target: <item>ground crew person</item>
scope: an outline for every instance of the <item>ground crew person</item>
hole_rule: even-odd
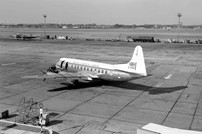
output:
[[[41,104],[39,111],[40,112],[39,119],[39,123],[41,127],[41,131],[40,131],[41,133],[43,129],[42,128],[44,124],[43,111],[42,107],[43,107]]]

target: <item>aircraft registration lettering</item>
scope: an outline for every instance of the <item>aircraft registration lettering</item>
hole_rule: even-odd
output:
[[[82,65],[94,67],[101,67],[98,65],[84,62],[72,62],[73,64],[77,64]]]

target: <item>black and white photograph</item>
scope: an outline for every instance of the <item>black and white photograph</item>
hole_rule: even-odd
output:
[[[0,0],[0,134],[7,134],[202,134],[202,15],[202,0],[56,0]]]

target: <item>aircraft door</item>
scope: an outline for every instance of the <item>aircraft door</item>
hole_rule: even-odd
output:
[[[60,67],[62,70],[63,66],[64,61],[62,61]]]
[[[66,62],[65,69],[68,70],[68,62]]]

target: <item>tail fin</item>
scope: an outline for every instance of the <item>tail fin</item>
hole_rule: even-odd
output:
[[[147,74],[146,70],[144,57],[142,47],[140,46],[136,46],[136,47],[133,54],[132,59],[131,58],[130,62],[127,63],[128,67],[128,71],[131,72],[139,74],[145,76],[147,76]]]
[[[142,47],[140,46],[136,46],[136,47],[134,51],[133,55],[130,61],[126,64],[121,64],[113,66],[115,67],[115,69],[131,73],[138,74],[143,76],[147,76],[147,74],[146,70],[144,57]]]

